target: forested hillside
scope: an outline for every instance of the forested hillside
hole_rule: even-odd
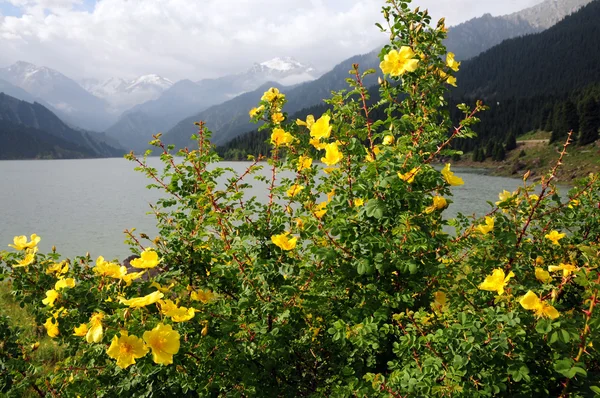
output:
[[[453,120],[458,121],[460,114],[455,105],[462,103],[472,104],[479,98],[490,108],[481,115],[481,122],[474,127],[479,136],[475,139],[454,141],[454,146],[466,152],[480,150],[484,152],[484,156],[491,157],[496,152],[496,158],[501,161],[504,152],[512,150],[515,146],[516,137],[528,131],[538,129],[552,132],[550,142],[563,142],[569,130],[573,129],[577,145],[586,145],[597,140],[600,126],[600,34],[600,1],[596,0],[544,32],[509,40],[462,64],[461,69],[457,76],[458,88],[452,89],[448,95],[449,107]],[[218,151],[227,158],[243,159],[246,153],[266,153],[268,147],[261,144],[267,139],[266,133],[253,132],[221,147]],[[298,111],[293,117],[302,117],[311,113],[317,115],[325,111],[325,106]],[[377,100],[377,91],[374,87],[372,100]]]
[[[15,158],[21,159],[25,158],[52,157],[52,153],[60,157],[100,157],[123,156],[124,150],[114,146],[104,134],[76,130],[68,126],[53,113],[41,104],[22,101],[0,92],[0,121],[5,121],[2,125],[5,142],[3,152],[6,158]],[[40,148],[40,153],[33,153],[31,149],[26,146],[25,142],[30,143],[36,141],[35,148]],[[14,141],[13,137],[18,137],[20,131],[28,137],[24,142]]]

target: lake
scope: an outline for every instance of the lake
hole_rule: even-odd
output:
[[[154,238],[157,232],[154,216],[147,214],[150,203],[155,203],[162,192],[145,189],[149,182],[143,174],[133,170],[135,163],[119,158],[106,159],[10,161],[0,161],[0,248],[6,248],[15,235],[29,235],[36,233],[42,237],[39,247],[41,252],[48,252],[54,244],[58,252],[65,256],[84,255],[88,250],[94,259],[101,254],[107,258],[123,258],[131,254],[128,247],[123,244],[125,229],[137,228],[138,233],[143,232]],[[453,188],[454,202],[446,212],[446,217],[452,217],[459,213],[482,215],[490,211],[486,201],[497,201],[498,193],[505,189],[511,191],[523,184],[520,179],[488,176],[469,169],[452,169],[465,180],[465,185]],[[230,167],[243,172],[249,164],[245,162],[222,162],[222,166]],[[152,167],[160,167],[160,159],[154,157],[148,161]]]

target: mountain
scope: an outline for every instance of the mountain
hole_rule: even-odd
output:
[[[48,109],[39,103],[28,103],[0,92],[0,121],[3,121],[2,127],[4,142],[7,146],[3,148],[5,154],[11,153],[18,158],[26,157],[27,151],[23,152],[24,143],[33,141],[47,145],[55,145],[58,152],[69,157],[103,157],[122,156],[124,151],[111,145],[109,139],[103,134],[75,130],[67,125]],[[25,134],[24,141],[18,140],[16,134],[21,131]],[[46,151],[39,156],[50,156]],[[3,131],[4,127],[8,131]]]
[[[44,131],[5,120],[0,120],[0,160],[35,159],[67,159],[96,157],[95,153],[91,150],[60,138],[49,134]]]
[[[290,57],[272,59],[261,63],[256,63],[245,72],[213,79],[205,79],[195,82],[188,80],[179,81],[163,92],[158,98],[133,107],[122,115],[118,122],[106,130],[109,135],[119,140],[126,147],[137,151],[144,150],[152,134],[169,130],[183,119],[213,105],[222,103],[244,93],[254,90],[269,81],[274,81],[284,85],[293,85],[315,79],[320,75],[313,67],[304,64]]]
[[[458,88],[453,91],[454,95],[492,100],[514,97],[532,97],[538,95],[549,95],[564,94],[600,81],[600,25],[597,20],[600,16],[600,1],[594,1],[576,13],[571,15],[552,27],[540,33],[507,40],[491,49],[464,63],[458,75]]]
[[[103,130],[111,124],[115,117],[108,112],[108,103],[101,99],[89,93],[73,80],[54,70],[46,67],[40,67],[20,60],[7,68],[0,68],[0,78],[5,81],[24,90],[34,97],[41,99],[48,104],[66,121],[86,129],[97,130]]]
[[[561,20],[579,9],[594,0],[547,0],[539,4],[512,14],[495,17],[487,13],[481,17],[475,18],[450,28],[445,44],[449,50],[455,53],[457,59],[465,60],[471,58],[508,39],[534,33],[540,32],[551,27]]]
[[[348,73],[353,63],[358,63],[362,71],[372,68],[378,68],[379,62],[378,51],[374,51],[367,54],[355,56],[342,62],[316,80],[300,84],[293,87],[286,87],[276,83],[268,83],[253,91],[249,92],[225,102],[211,107],[181,121],[163,136],[163,141],[168,144],[173,144],[178,148],[194,145],[188,138],[197,131],[194,123],[201,120],[206,122],[208,129],[213,131],[212,142],[217,145],[221,145],[247,132],[256,129],[256,125],[249,122],[248,111],[257,104],[264,92],[271,86],[279,88],[286,96],[288,102],[285,107],[285,111],[290,115],[302,109],[323,103],[323,99],[329,97],[332,92],[348,88],[346,80],[349,76]],[[365,85],[375,84],[377,78],[377,74],[367,75]]]
[[[588,128],[584,138],[581,134],[583,121],[596,120],[593,114],[600,101],[600,23],[600,1],[594,1],[545,31],[505,41],[463,64],[457,75],[458,87],[451,92],[454,103],[466,102],[471,103],[480,98],[491,108],[481,115],[482,122],[475,127],[479,139],[458,143],[458,148],[467,151],[478,149],[477,145],[487,145],[491,142],[503,142],[511,135],[517,136],[531,130],[552,131],[551,142],[562,142],[571,128],[575,133],[574,138],[581,146],[594,141],[594,128]],[[457,111],[452,110],[458,118]]]
[[[134,106],[157,98],[166,90],[173,85],[173,82],[155,74],[151,74],[138,77],[132,80],[128,80],[113,77],[102,81],[95,79],[85,79],[81,81],[82,87],[92,94],[107,101],[110,105],[114,112],[120,114]]]
[[[461,59],[470,58],[510,38],[526,35],[549,28],[592,0],[547,0],[535,6],[509,15],[494,17],[488,14],[448,29],[448,38],[445,43],[449,51],[453,51]],[[213,142],[219,146],[232,139],[255,128],[248,120],[242,109],[238,109],[229,101],[196,114],[180,122],[164,136],[165,140],[170,139],[180,147],[186,143],[186,139],[195,131],[193,121],[204,120],[213,132]],[[348,59],[317,80],[286,89],[288,101],[285,109],[290,115],[302,109],[322,103],[322,98],[329,98],[331,90],[338,90],[347,88],[346,80],[351,64],[356,62],[360,64],[362,69],[374,68],[378,71],[379,60],[377,56],[378,50],[365,55]],[[258,89],[254,94],[256,104],[262,93]],[[231,118],[230,122],[222,123],[228,111]],[[495,70],[494,66],[488,65],[489,70]]]

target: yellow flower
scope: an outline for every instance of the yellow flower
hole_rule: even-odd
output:
[[[78,326],[79,327],[74,327],[74,333],[72,333],[76,336],[82,337],[86,336],[87,332],[88,332],[88,328],[87,324],[83,323]]]
[[[75,282],[73,278],[68,278],[64,279],[59,279],[55,284],[54,290],[59,290],[67,287],[71,288],[75,286]]]
[[[530,201],[533,203],[537,202],[539,200],[539,196],[535,194],[530,194],[529,197]]]
[[[307,156],[301,155],[298,159],[298,164],[297,171],[299,172],[305,169],[310,169],[312,165],[313,159]]]
[[[332,126],[330,126],[330,115],[323,115],[310,127],[310,136],[315,139],[320,140],[324,138],[329,138],[332,130]]]
[[[486,224],[477,226],[477,230],[483,234],[485,235],[489,233],[489,232],[493,230],[495,221],[494,217],[485,217],[485,223]]]
[[[301,230],[304,228],[304,222],[301,218],[297,218],[295,219],[296,227]]]
[[[376,156],[382,151],[380,149],[376,144],[373,148],[372,154],[370,153],[368,148],[366,148],[367,152],[365,159],[368,162],[372,162],[374,161]]]
[[[183,322],[191,320],[195,315],[195,308],[178,307],[172,300],[168,299],[166,300],[159,300],[158,303],[160,305],[160,309],[161,313],[171,318],[173,322]]]
[[[529,291],[518,301],[524,309],[534,311],[537,317],[544,317],[552,319],[556,319],[560,316],[559,312],[551,305],[541,300],[536,294],[531,291]]]
[[[195,301],[199,301],[203,303],[203,304],[207,304],[213,301],[217,298],[217,295],[213,292],[209,290],[200,290],[196,291],[192,291],[191,295],[191,299]]]
[[[276,112],[271,115],[271,120],[276,124],[280,124],[285,119],[283,114],[280,112]]]
[[[551,272],[561,271],[563,272],[563,276],[566,277],[577,270],[579,268],[571,264],[567,264],[561,263],[557,266],[548,266],[548,271]]]
[[[132,308],[139,308],[155,303],[164,297],[163,293],[159,291],[154,292],[142,297],[138,297],[130,299],[126,299],[123,297],[119,297],[119,301],[123,304],[128,306]]]
[[[13,244],[7,245],[16,249],[17,250],[32,249],[36,247],[39,242],[40,242],[41,238],[35,234],[30,235],[31,242],[27,242],[27,237],[23,235],[21,236],[15,236],[13,240]]]
[[[576,199],[571,199],[568,206],[568,208],[574,209],[573,208],[580,205],[580,200]]]
[[[304,121],[303,121],[299,119],[296,120],[297,125],[301,126],[305,126],[310,130],[315,122],[314,116],[312,115],[308,115],[305,123]]]
[[[163,259],[159,259],[158,254],[153,248],[147,248],[140,254],[140,258],[135,259],[130,262],[131,266],[136,267],[134,268],[148,269],[156,267]]]
[[[274,128],[272,133],[271,136],[271,144],[277,147],[280,146],[285,145],[289,145],[293,140],[293,136],[289,133],[280,128]]]
[[[557,242],[561,239],[565,237],[565,234],[563,233],[559,233],[558,231],[554,230],[553,229],[550,233],[545,235],[545,238],[551,241],[555,245],[561,245]]]
[[[289,197],[293,197],[299,194],[305,187],[301,185],[297,184],[293,184],[287,191],[288,198]]]
[[[409,46],[402,46],[399,51],[394,49],[384,56],[384,60],[380,63],[380,67],[383,73],[392,76],[400,76],[407,72],[413,72],[418,67],[419,59],[414,59],[415,55],[414,51]]]
[[[265,92],[261,98],[262,101],[272,102],[276,101],[285,97],[277,88],[271,87]]]
[[[158,364],[168,365],[173,363],[173,355],[179,351],[180,345],[180,336],[178,332],[173,330],[171,326],[160,323],[153,330],[144,332],[143,339],[152,351],[153,361]]]
[[[59,294],[56,290],[53,289],[46,292],[46,298],[42,300],[42,303],[51,307],[53,307],[54,306],[54,302],[57,300],[60,295]]]
[[[441,172],[444,178],[449,185],[454,186],[459,186],[464,184],[464,183],[463,179],[455,176],[453,172],[450,171],[450,164],[446,164],[444,168],[443,168]]]
[[[337,143],[331,143],[325,145],[325,149],[326,153],[324,157],[320,158],[322,162],[329,166],[335,165],[336,164],[343,159],[343,154],[339,150]]]
[[[141,272],[133,273],[129,273],[123,276],[121,279],[125,282],[127,286],[129,286],[133,283],[131,282],[140,278],[144,275],[145,271],[139,271]]]
[[[259,114],[264,110],[264,106],[262,105],[258,106],[260,107],[255,107],[250,110],[249,112],[249,116],[252,118]]]
[[[446,65],[451,69],[456,72],[458,71],[461,63],[456,61],[455,58],[455,54],[451,52],[450,51],[447,55],[446,60]]]
[[[386,135],[383,139],[383,145],[388,146],[393,144],[395,140],[394,136],[392,135]]]
[[[93,313],[90,319],[91,326],[88,330],[86,334],[86,341],[89,343],[99,343],[102,339],[103,335],[103,331],[102,320],[105,314],[101,313]]]
[[[327,195],[327,202],[330,202],[333,198],[335,195],[335,188],[333,189],[325,195]]]
[[[271,236],[271,241],[277,246],[283,250],[287,251],[292,250],[296,247],[297,239],[298,238],[294,237],[290,239],[288,238],[289,232],[284,232],[286,233]]]
[[[319,139],[311,138],[309,141],[310,144],[315,148],[319,150],[324,149],[327,144],[325,143],[320,142],[320,140]]]
[[[441,70],[439,70],[438,73],[442,80],[451,85],[455,87],[457,87],[456,82],[456,77],[450,75]]]
[[[27,249],[26,256],[15,265],[14,264],[14,268],[21,267],[27,267],[32,264],[35,260],[35,253],[37,252],[37,248],[33,249]]]
[[[447,203],[446,199],[440,196],[433,196],[433,204],[425,209],[425,213],[428,214],[432,213],[437,210],[441,210],[447,207],[448,203]]]
[[[364,205],[364,200],[360,198],[356,198],[355,200],[354,198],[353,204],[355,207],[359,207]]]
[[[511,271],[505,278],[505,272],[501,269],[498,268],[493,271],[492,275],[487,276],[484,281],[477,287],[481,290],[492,291],[496,291],[501,296],[504,292],[504,288],[508,283],[511,278],[516,275]]]
[[[513,196],[514,195],[510,192],[506,190],[502,190],[504,191],[498,195],[499,197],[499,201],[495,202],[496,205],[499,205],[504,202],[512,198]]]
[[[434,301],[432,304],[434,311],[438,312],[442,312],[446,309],[447,305],[447,297],[445,293],[441,291],[439,291],[434,293]]]
[[[107,355],[117,361],[116,365],[121,368],[124,369],[133,364],[135,364],[135,359],[140,358],[146,355],[149,349],[145,345],[142,339],[132,335],[128,335],[127,332],[121,332],[120,337],[114,336],[110,346],[107,351]]]
[[[325,215],[327,211],[326,206],[327,206],[327,202],[321,202],[321,203],[317,205],[314,211],[315,216],[320,219],[321,218]]]
[[[69,264],[65,261],[63,261],[59,263],[54,263],[51,265],[47,267],[46,271],[45,271],[47,275],[54,273],[55,273],[57,277],[68,272],[69,268]]]
[[[536,267],[535,270],[535,277],[540,281],[543,283],[548,283],[552,281],[552,278],[548,271],[538,267]]]
[[[397,173],[399,178],[409,184],[413,183],[416,176],[419,170],[418,168],[413,168],[408,172],[403,174],[399,172]]]
[[[543,257],[539,256],[538,256],[535,261],[535,264],[538,265],[542,265],[544,264],[544,260]]]
[[[97,275],[102,276],[106,276],[114,278],[123,278],[127,272],[127,268],[118,264],[108,262],[101,256],[99,256],[96,261],[96,265],[92,269]]]
[[[155,282],[152,282],[150,286],[153,287],[154,287],[159,291],[166,294],[167,293],[169,292],[171,288],[175,286],[175,285],[176,284],[172,283],[168,286],[162,287],[159,283]]]
[[[49,337],[53,338],[59,335],[58,322],[57,320],[55,324],[53,317],[49,317],[44,324],[44,326],[46,329],[47,333]]]

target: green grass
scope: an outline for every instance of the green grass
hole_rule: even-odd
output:
[[[36,367],[39,372],[35,377],[43,377],[46,372],[52,368],[56,363],[64,358],[64,351],[61,346],[47,335],[43,326],[38,326],[33,315],[29,312],[27,307],[21,308],[11,293],[11,285],[9,281],[0,282],[0,306],[2,314],[9,318],[9,324],[11,328],[17,328],[22,329],[18,343],[26,347],[26,352],[30,354],[30,363]],[[25,392],[24,397],[38,397],[39,395],[32,388]],[[31,352],[30,347],[34,342],[39,342],[39,347],[35,350]]]
[[[472,154],[468,153],[463,156],[463,160],[456,163],[457,166],[481,168],[489,169],[490,174],[495,175],[514,177],[521,177],[527,170],[531,170],[533,179],[547,174],[556,163],[560,155],[559,153],[562,148],[562,144],[547,144],[543,142],[520,142],[515,150],[509,152],[505,160],[501,162],[495,162],[488,158],[485,162],[471,162]],[[556,176],[559,182],[565,183],[588,175],[592,172],[596,173],[600,172],[600,147],[596,143],[581,147],[574,144],[569,146],[562,165],[557,171]],[[518,141],[527,140],[539,140],[548,139],[543,135],[548,133],[538,131],[529,133],[518,138]],[[523,150],[525,156],[519,156]]]
[[[548,132],[540,130],[535,130],[528,132],[521,136],[517,137],[517,141],[526,140],[537,140],[550,139],[551,135],[551,132]]]

